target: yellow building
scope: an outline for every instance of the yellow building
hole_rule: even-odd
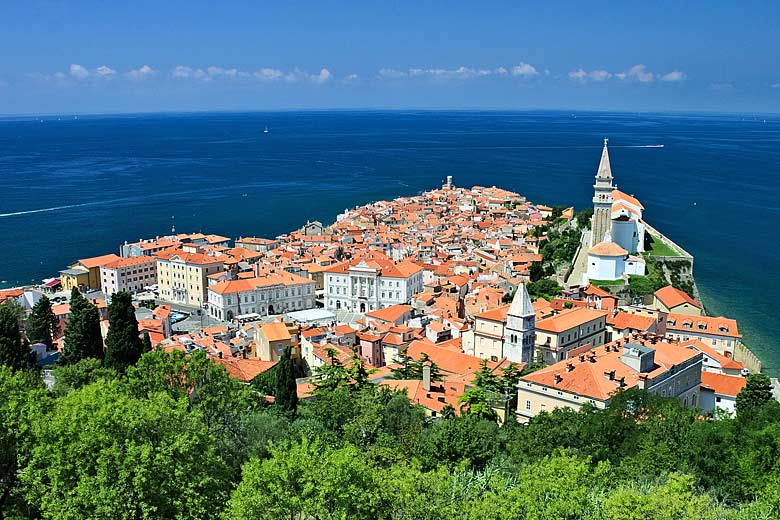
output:
[[[518,383],[517,419],[521,422],[527,422],[541,412],[550,412],[556,408],[566,407],[579,410],[586,402],[599,409],[607,408],[616,391],[636,387],[656,395],[677,398],[684,407],[695,407],[700,405],[700,388],[703,357],[701,353],[678,343],[655,338],[647,340],[625,338],[591,350],[524,376]]]
[[[213,256],[202,253],[186,252],[179,249],[157,252],[157,280],[160,299],[169,302],[197,307],[200,307],[207,302],[208,276],[223,270],[225,255]]]
[[[95,289],[101,289],[100,267],[120,259],[120,257],[114,254],[109,254],[96,257],[81,259],[69,266],[69,268],[60,272],[61,285],[64,290],[71,290],[74,286],[80,290],[84,290],[88,288]]]
[[[278,361],[281,357],[287,345],[291,347],[291,358],[297,362],[300,358],[300,327],[293,323],[277,322],[257,324],[254,331],[255,339],[256,350],[252,353],[263,361]]]

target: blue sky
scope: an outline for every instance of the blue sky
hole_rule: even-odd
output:
[[[778,47],[779,2],[665,2],[375,1],[159,1],[151,2],[3,0],[0,13],[0,114],[311,108],[461,108],[780,112],[780,51]]]

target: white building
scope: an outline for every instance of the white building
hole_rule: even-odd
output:
[[[503,342],[505,355],[510,361],[518,363],[522,362],[526,363],[533,362],[535,337],[535,312],[525,285],[521,283],[518,287],[508,310]]]
[[[613,241],[608,232],[604,240],[588,250],[588,263],[585,284],[590,280],[617,280],[622,278],[626,275],[645,275],[645,262],[643,258],[628,254],[628,251]]]
[[[279,314],[290,311],[297,311],[315,308],[315,281],[282,270],[278,270],[258,277],[224,281],[208,286],[209,314],[216,319],[229,321],[239,316],[249,314],[258,314],[262,316]]]
[[[332,310],[344,309],[364,313],[393,305],[409,303],[414,295],[423,291],[423,268],[411,261],[394,262],[380,259],[357,259],[350,262],[344,262],[331,266],[324,271],[325,308]]]
[[[123,291],[131,293],[136,293],[144,290],[144,288],[157,283],[157,272],[156,259],[151,256],[135,256],[116,260],[100,267],[100,279],[102,292],[107,296]]]

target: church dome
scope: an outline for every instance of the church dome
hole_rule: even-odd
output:
[[[624,256],[628,254],[627,251],[617,244],[611,241],[604,241],[588,249],[588,254],[599,256],[606,256],[611,257]]]

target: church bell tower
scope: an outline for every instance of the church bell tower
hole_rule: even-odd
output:
[[[517,288],[511,304],[507,314],[507,322],[504,337],[504,354],[508,360],[517,363],[523,362],[527,363],[533,360],[535,340],[535,312],[525,285],[521,283]]]
[[[595,178],[593,203],[594,207],[591,230],[591,247],[603,241],[607,233],[611,233],[611,217],[613,182],[608,150],[608,139],[604,138],[604,145],[598,170]]]

